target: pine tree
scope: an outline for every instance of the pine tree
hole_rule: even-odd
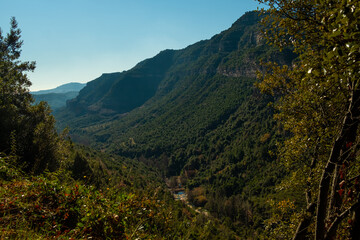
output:
[[[55,120],[50,114],[50,109],[48,105],[44,103],[37,105],[33,105],[33,100],[28,88],[32,85],[25,72],[27,72],[35,70],[35,62],[24,62],[20,61],[21,49],[23,42],[21,39],[21,31],[18,27],[17,22],[14,17],[11,20],[11,25],[10,32],[4,37],[0,29],[0,121],[1,125],[0,138],[0,152],[17,156],[20,164],[28,171],[39,173],[46,169],[54,170],[58,166],[57,151],[58,138],[54,126]]]

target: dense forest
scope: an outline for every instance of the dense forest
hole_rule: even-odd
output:
[[[124,72],[105,74],[90,82],[63,108],[51,115],[51,109],[46,102],[35,103],[28,89],[31,84],[25,72],[35,70],[35,62],[19,62],[22,45],[21,33],[13,17],[10,32],[5,36],[0,35],[0,120],[2,129],[0,133],[1,225],[3,238],[116,239],[360,239],[360,171],[358,144],[360,108],[359,74],[360,60],[360,2],[349,0],[305,0],[300,1],[272,0],[258,0],[268,5],[268,10],[247,12],[228,29],[207,40],[201,41],[181,50],[166,50]],[[188,201],[175,201],[168,187],[184,189]]]
[[[47,103],[43,102],[35,105],[28,88],[31,84],[25,73],[35,69],[35,62],[23,62],[19,60],[22,46],[21,33],[15,18],[11,18],[11,31],[5,36],[0,36],[1,61],[0,68],[0,109],[1,113],[0,152],[0,210],[1,239],[47,239],[51,238],[62,239],[165,239],[180,238],[184,239],[231,238],[235,236],[233,232],[214,218],[210,218],[196,212],[181,202],[176,202],[170,194],[158,172],[143,164],[124,157],[104,153],[73,143],[66,129],[58,134],[55,128],[55,120]]]
[[[268,194],[273,194],[275,183],[285,174],[275,163],[275,142],[282,135],[272,117],[272,109],[267,106],[273,97],[264,95],[254,86],[257,70],[261,70],[261,61],[275,61],[280,64],[290,64],[296,55],[289,50],[281,52],[266,44],[266,40],[261,36],[260,12],[249,12],[240,18],[228,29],[210,39],[196,43],[182,50],[165,50],[152,58],[145,60],[126,72],[106,74],[88,83],[75,99],[68,102],[67,108],[54,113],[61,128],[69,126],[72,138],[76,141],[113,154],[133,158],[148,165],[156,167],[164,178],[181,178],[181,184],[186,186],[187,195],[193,205],[204,208],[238,234],[256,236],[262,232],[264,220],[269,216],[268,205],[264,200]],[[274,195],[274,199],[282,198]]]

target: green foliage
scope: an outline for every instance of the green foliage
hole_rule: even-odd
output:
[[[265,24],[273,25],[265,31],[268,41],[281,48],[291,46],[299,56],[296,62],[290,67],[280,67],[275,64],[269,66],[269,71],[264,73],[264,80],[260,85],[261,90],[272,94],[278,98],[274,106],[278,111],[275,117],[280,120],[285,130],[291,132],[290,137],[283,142],[280,148],[280,157],[282,162],[296,178],[284,184],[291,188],[295,186],[301,187],[307,194],[307,208],[303,218],[303,228],[294,234],[308,233],[307,237],[314,236],[318,239],[331,239],[337,236],[344,238],[344,230],[347,224],[339,224],[345,221],[350,211],[358,211],[349,207],[349,203],[342,193],[344,189],[340,185],[341,181],[354,181],[356,176],[355,171],[358,167],[354,155],[357,150],[352,145],[357,139],[358,124],[357,117],[358,113],[359,55],[355,50],[359,48],[359,29],[357,20],[359,16],[359,2],[349,0],[341,1],[315,0],[298,1],[264,0],[270,7]],[[354,239],[360,236],[352,230]],[[353,224],[347,229],[354,229],[358,227]],[[356,201],[352,199],[351,203],[356,205]],[[315,228],[310,228],[311,224],[315,224]]]
[[[163,177],[180,176],[184,181],[190,194],[200,186],[204,191],[190,199],[194,205],[203,206],[240,236],[258,236],[264,229],[263,220],[268,216],[267,207],[263,200],[266,195],[274,192],[274,186],[284,174],[283,169],[273,163],[276,139],[282,135],[272,117],[272,111],[267,105],[271,98],[260,94],[254,86],[256,79],[256,71],[261,68],[260,61],[276,61],[280,64],[290,64],[295,54],[289,51],[280,52],[266,45],[261,33],[259,12],[249,12],[242,17],[229,29],[208,40],[197,43],[179,51],[165,51],[150,60],[146,60],[127,72],[107,74],[88,84],[74,101],[63,111],[55,114],[62,126],[69,124],[74,141],[89,145],[119,155],[128,157],[159,169]],[[123,111],[111,112],[92,111],[94,106],[105,106],[105,99],[113,104],[126,104],[125,100],[119,103],[118,98],[128,96],[130,92],[124,94],[119,90],[120,85],[131,80],[135,87],[150,78],[157,88],[151,97],[139,107],[123,114]],[[122,96],[109,98],[117,94]],[[237,199],[240,203],[234,204]],[[164,62],[170,63],[168,67]]]
[[[23,71],[30,70],[33,65],[17,61],[20,53],[19,31],[13,19],[12,29],[7,38],[1,38],[2,59],[1,64],[1,94],[1,124],[4,129],[1,133],[0,182],[0,203],[2,238],[21,238],[44,239],[52,238],[65,239],[73,238],[118,239],[236,239],[234,231],[210,216],[202,213],[198,214],[181,202],[176,202],[165,188],[159,172],[149,167],[151,161],[157,162],[161,161],[165,169],[168,163],[168,151],[158,155],[162,148],[158,142],[153,146],[157,148],[146,156],[142,154],[138,157],[134,156],[135,151],[128,154],[134,159],[107,154],[73,144],[65,130],[59,137],[54,128],[54,118],[50,114],[50,107],[44,102],[32,106],[32,100],[27,88],[31,84]],[[205,117],[215,114],[217,119],[212,119],[203,125],[193,114],[190,119],[207,130],[215,129],[220,122],[225,120],[236,108],[234,103],[230,109],[222,109],[219,113],[213,105],[209,114],[204,111]],[[172,56],[173,51],[165,51],[159,59],[151,59],[141,64],[135,73],[140,74],[152,73],[153,69],[145,69],[141,68],[154,61],[166,69],[169,64],[168,58]],[[228,104],[237,97],[234,93],[226,97],[227,89],[221,89],[212,100],[204,95],[205,103],[224,100]],[[194,149],[195,144],[186,149],[195,154],[190,166],[200,168],[200,163],[205,161],[204,156],[197,156],[200,152]],[[207,203],[205,187],[198,191],[194,190],[195,198],[200,206]],[[138,139],[127,135],[123,146],[130,149],[138,147]],[[219,76],[214,76],[215,85],[226,84],[228,89],[234,79],[227,83]],[[163,68],[155,70],[156,75],[151,80],[159,80],[159,76],[165,74]],[[98,140],[107,141],[110,135],[97,135]],[[198,89],[204,80],[203,76],[194,85]],[[209,60],[211,64],[217,64],[218,59],[215,57]],[[152,84],[144,86],[154,90]],[[140,153],[145,149],[141,148],[136,150]],[[186,163],[181,162],[180,169]],[[194,180],[193,185],[200,184]],[[243,82],[248,85],[248,79]],[[122,82],[128,84],[127,79]]]
[[[88,161],[79,153],[77,152],[75,156],[73,165],[72,169],[73,177],[76,179],[80,179],[84,178],[89,177],[92,175],[92,170],[89,165]]]
[[[271,217],[265,221],[266,227],[267,232],[270,239],[291,239],[295,230],[296,230],[299,219],[299,214],[296,213],[296,208],[294,202],[289,200],[284,200],[277,202],[271,199],[268,202],[272,210]]]
[[[32,99],[28,89],[31,84],[26,75],[26,71],[33,71],[35,67],[35,63],[23,62],[19,61],[22,43],[20,39],[21,32],[18,28],[15,18],[12,18],[10,31],[5,38],[0,33],[0,122],[2,128],[0,134],[0,152],[11,154],[17,157],[17,162],[27,171],[31,171],[35,173],[42,173],[45,169],[54,170],[60,165],[57,161],[58,139],[54,126],[55,122],[54,117],[50,115],[50,109],[44,102],[37,105],[32,105]]]
[[[92,165],[93,175],[76,181],[71,177],[74,173],[62,168],[55,172],[45,174],[38,176],[32,176],[22,172],[13,164],[12,157],[4,156],[0,157],[0,197],[2,201],[0,205],[2,233],[2,237],[17,239],[22,237],[27,238],[46,239],[55,237],[59,239],[71,238],[78,239],[90,238],[101,239],[171,239],[175,238],[186,239],[199,239],[214,238],[218,239],[225,234],[230,240],[234,235],[231,231],[212,218],[198,215],[180,202],[175,202],[167,191],[163,189],[159,179],[158,181],[142,179],[143,184],[141,188],[135,184],[137,178],[129,179],[129,176],[138,176],[137,171],[141,171],[141,164],[133,168],[125,168],[128,162],[118,159],[112,164],[118,164],[123,169],[111,168],[111,158],[103,158],[105,171],[101,173],[93,166],[92,162],[96,161],[95,152],[84,149],[74,149],[70,152],[75,155],[75,161],[88,162],[87,165]],[[98,173],[102,179],[108,179],[107,183],[96,183]],[[88,153],[86,158],[78,153],[79,151]],[[68,159],[70,166],[72,160]],[[97,187],[89,184],[95,184]]]

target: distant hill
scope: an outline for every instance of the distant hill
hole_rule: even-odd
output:
[[[80,83],[70,83],[59,86],[53,89],[36,91],[31,93],[35,99],[35,103],[37,103],[41,101],[46,101],[54,111],[66,106],[66,101],[74,98],[78,95],[80,90],[85,87],[86,84]]]
[[[69,83],[61,85],[53,89],[44,90],[36,91],[31,92],[31,94],[36,95],[52,93],[61,93],[74,92],[78,92],[87,85],[85,84],[87,83],[79,83],[71,82],[73,83]]]
[[[267,45],[261,34],[260,16],[258,12],[247,12],[228,29],[207,40],[201,41],[180,50],[165,50],[152,58],[142,61],[132,69],[119,73],[105,74],[90,82],[80,91],[78,96],[67,103],[67,107],[55,114],[59,127],[69,126],[74,140],[106,151],[133,158],[156,167],[167,177],[180,176],[183,180],[193,204],[205,207],[214,216],[226,221],[238,234],[243,236],[262,227],[262,220],[266,215],[266,203],[259,200],[272,193],[276,182],[281,178],[282,171],[274,161],[275,143],[279,135],[268,104],[271,99],[261,94],[254,86],[257,70],[262,71],[260,61],[272,61],[282,64],[290,64],[296,56],[290,51],[277,51]]]
[[[68,92],[64,93],[51,93],[43,94],[33,95],[34,100],[35,98],[35,103],[40,103],[38,102],[43,101],[48,102],[48,103],[52,109],[53,110],[58,110],[58,109],[66,106],[66,102],[67,100],[75,98],[78,94],[80,92]]]

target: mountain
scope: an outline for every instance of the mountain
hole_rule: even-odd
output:
[[[260,61],[272,61],[282,64],[290,64],[296,56],[289,49],[280,52],[267,45],[261,34],[260,16],[258,12],[248,12],[240,18],[228,29],[207,40],[201,41],[180,50],[164,50],[154,57],[141,62],[132,69],[119,73],[104,74],[98,78],[88,83],[75,99],[68,101],[67,107],[55,114],[60,129],[69,125],[71,135],[75,141],[93,146],[101,150],[132,158],[158,168],[166,177],[180,179],[182,184],[186,187],[189,200],[193,205],[204,207],[214,216],[222,220],[241,236],[250,235],[257,236],[263,229],[263,220],[267,217],[265,199],[271,194],[275,199],[274,190],[275,185],[285,174],[275,162],[275,143],[282,135],[272,118],[273,112],[267,105],[272,99],[259,93],[254,84],[256,80],[256,72],[262,70]]]
[[[66,106],[66,101],[75,98],[78,94],[81,89],[85,87],[86,84],[80,83],[69,83],[57,87],[53,89],[36,91],[30,93],[32,94],[35,101],[35,103],[39,103],[41,101],[46,101],[51,106],[52,110],[57,110],[61,108]]]
[[[73,83],[69,83],[61,85],[53,89],[44,90],[36,91],[31,92],[31,94],[36,95],[52,93],[61,93],[74,92],[78,92],[87,85],[84,83],[79,83],[71,82]]]
[[[73,92],[57,93],[50,93],[33,95],[36,104],[42,101],[48,102],[53,111],[58,109],[66,106],[66,101],[75,98],[78,94],[80,92],[76,92],[72,91]]]
[[[160,82],[164,77],[168,69],[171,65],[172,57],[174,51],[167,50],[162,52],[153,58],[144,61],[140,63],[131,70],[121,73],[104,74],[97,79],[88,83],[87,87],[80,91],[80,96],[68,103],[68,107],[75,112],[82,113],[92,112],[123,113],[128,112],[135,108],[140,106],[155,94]]]

